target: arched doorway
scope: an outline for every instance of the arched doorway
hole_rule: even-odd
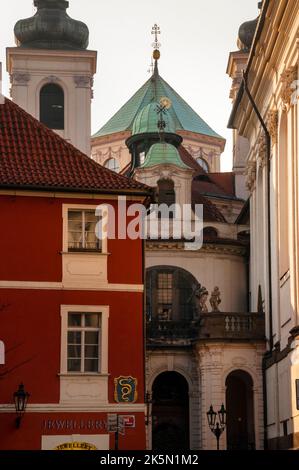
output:
[[[181,451],[189,449],[189,395],[188,384],[185,378],[181,375],[175,372],[163,372],[154,381],[152,389],[152,398],[153,402],[152,409],[152,450],[157,451],[169,452],[172,451]]]
[[[227,450],[251,450],[255,449],[254,415],[253,388],[253,381],[250,375],[246,372],[242,370],[237,370],[230,373],[226,380],[226,398],[227,420]]]

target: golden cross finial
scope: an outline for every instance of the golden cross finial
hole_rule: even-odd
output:
[[[153,49],[158,49],[162,46],[161,45],[158,41],[158,35],[162,33],[161,32],[160,27],[156,24],[152,27],[152,31],[151,34],[154,35],[155,35],[155,40],[153,44],[151,45],[155,48]]]

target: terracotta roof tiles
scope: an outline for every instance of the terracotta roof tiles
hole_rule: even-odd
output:
[[[5,188],[17,187],[25,189],[41,189],[65,191],[111,193],[137,192],[144,194],[150,194],[150,188],[145,185],[125,176],[117,174],[103,167],[84,154],[30,115],[9,99],[5,99],[4,104],[0,104],[0,187]]]

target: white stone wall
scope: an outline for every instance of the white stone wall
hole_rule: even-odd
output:
[[[13,101],[33,116],[39,120],[39,96],[41,88],[48,83],[55,83],[63,89],[65,97],[65,130],[56,132],[88,156],[90,155],[91,116],[91,107],[93,76],[96,71],[96,61],[97,53],[93,51],[60,51],[31,49],[15,47],[6,49],[8,58],[7,67],[10,75],[11,85],[11,94]]]
[[[146,268],[157,266],[173,266],[183,268],[194,276],[198,281],[202,285],[211,293],[216,286],[220,288],[222,302],[220,306],[221,311],[226,312],[245,312],[247,309],[247,297],[246,268],[243,257],[223,252],[219,247],[219,252],[205,251],[204,249],[197,252],[190,252],[174,250],[172,251],[166,250],[146,251]]]
[[[206,450],[216,450],[216,440],[214,435],[210,431],[207,421],[206,413],[211,405],[218,410],[223,402],[225,405],[225,393],[226,389],[225,384],[227,376],[232,372],[236,370],[242,370],[248,373],[251,377],[253,381],[254,412],[256,449],[263,449],[263,398],[262,375],[262,359],[264,352],[264,345],[242,343],[238,344],[220,343],[213,342],[206,344],[198,344],[197,346],[199,361],[199,369],[201,377],[201,383],[202,389],[201,393],[202,399],[201,405],[202,409],[202,448]],[[226,449],[226,433],[221,439],[221,449]]]
[[[249,85],[254,99],[271,136],[271,171],[270,175],[271,223],[270,235],[271,243],[273,344],[279,350],[284,350],[284,354],[278,355],[266,373],[267,395],[268,439],[283,437],[282,421],[288,421],[288,434],[298,431],[298,411],[294,404],[295,375],[299,379],[298,370],[291,365],[287,349],[290,339],[290,331],[299,324],[299,250],[298,246],[299,232],[299,180],[298,147],[299,140],[298,71],[299,56],[298,41],[299,19],[298,1],[278,2],[271,0],[266,21],[251,64]],[[267,323],[267,336],[269,341],[270,332],[268,248],[267,171],[265,147],[263,140],[261,125],[245,94],[235,118],[235,124],[239,133],[249,141],[250,148],[246,155],[247,165],[247,185],[250,192],[251,238],[251,252],[250,275],[252,309],[256,308],[258,296],[258,286],[261,285]],[[269,41],[269,34],[277,36],[276,42]],[[285,255],[285,246],[289,244],[289,253]],[[263,46],[263,54],[259,53]]]

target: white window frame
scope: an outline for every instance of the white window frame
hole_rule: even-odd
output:
[[[108,375],[108,330],[109,306],[66,305],[61,305],[61,365],[60,370],[61,374],[71,376],[89,376]],[[99,335],[99,372],[68,372],[67,363],[67,356],[68,358],[67,349],[68,343],[67,339],[68,327],[68,314],[77,312],[84,313],[96,313],[100,314],[100,323],[101,325]]]
[[[86,339],[85,341],[86,336],[86,332],[90,332],[97,333],[97,343],[93,345],[98,347],[98,353],[101,347],[101,343],[100,345],[102,335],[101,332],[102,324],[101,326],[102,314],[99,312],[93,314],[97,316],[99,321],[97,327],[89,327],[84,324],[82,327],[82,321],[84,317],[84,321],[88,315],[93,313],[89,312],[87,313],[81,311],[75,313],[80,315],[80,326],[70,326],[68,323],[67,337],[69,332],[73,332],[80,333],[80,358],[75,359],[80,359],[80,371],[73,371],[68,368],[68,372],[80,372],[85,374],[89,372],[96,373],[101,373],[101,363],[99,359],[99,354],[91,359],[96,359],[98,362],[97,370],[93,371],[89,371],[85,370],[85,359],[86,359],[85,355]],[[68,312],[68,321],[69,319],[69,315],[74,312]],[[76,358],[69,358],[68,354],[68,361]],[[67,344],[69,348],[69,341],[67,338]]]
[[[87,210],[92,210],[96,211],[98,205],[76,204],[63,204],[63,252],[72,254],[81,253],[89,253],[94,254],[103,255],[107,254],[107,234],[102,236],[102,249],[98,251],[90,251],[86,250],[78,251],[69,251],[68,246],[68,214],[69,210],[76,210],[80,211]],[[107,222],[105,225],[108,226]]]

